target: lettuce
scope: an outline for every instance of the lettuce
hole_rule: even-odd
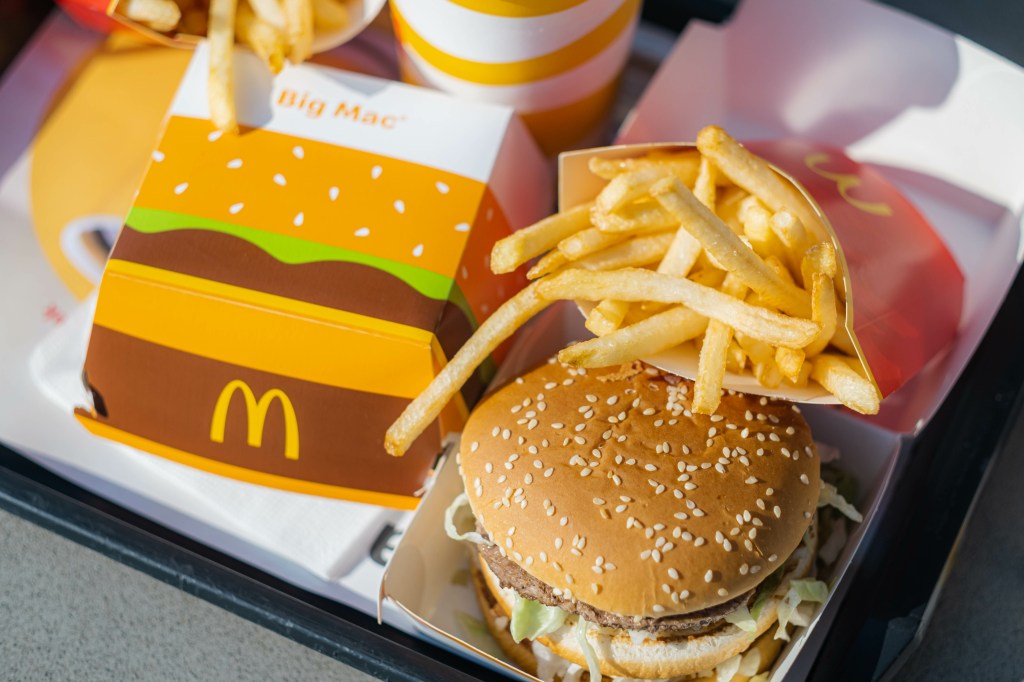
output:
[[[741,654],[738,654],[718,664],[715,668],[716,678],[716,682],[730,682],[740,669],[742,658]]]
[[[778,628],[774,638],[789,641],[789,636],[786,630],[791,618],[799,605],[803,602],[822,603],[828,598],[828,587],[824,582],[812,579],[797,579],[791,581],[787,592],[778,608]]]
[[[576,636],[583,653],[588,666],[588,670],[591,680],[603,680],[596,652],[586,637],[587,624],[584,618],[578,617],[576,629]]]
[[[458,541],[466,541],[478,544],[490,544],[489,541],[480,534],[474,531],[468,531],[464,533],[460,533],[455,523],[455,515],[460,512],[463,508],[469,506],[468,497],[465,493],[461,493],[453,501],[445,511],[444,520],[445,533],[451,538]]]
[[[525,639],[533,640],[540,636],[553,632],[563,625],[566,617],[566,612],[557,607],[544,605],[536,601],[520,597],[516,601],[512,610],[510,625],[510,631],[513,638],[517,643]]]
[[[818,509],[827,506],[831,506],[835,508],[850,519],[858,523],[863,521],[862,515],[838,492],[836,487],[822,480],[818,503]]]
[[[784,568],[780,567],[769,576],[759,587],[753,605],[750,609],[750,615],[755,621],[758,619],[763,608],[768,599],[772,596],[782,579],[784,574]]]
[[[724,620],[738,627],[745,632],[752,633],[756,631],[757,627],[756,622],[746,605],[740,605],[739,607],[725,616]]]

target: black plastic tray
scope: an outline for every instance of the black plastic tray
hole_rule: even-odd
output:
[[[911,448],[902,478],[894,483],[893,496],[812,670],[811,680],[868,680],[895,658],[919,627],[919,615],[934,591],[983,476],[1020,412],[1024,381],[1024,319],[1024,276],[1018,276],[996,319],[950,397]],[[361,612],[303,590],[131,512],[70,483],[0,445],[0,507],[15,514],[369,674],[388,680],[469,680],[494,678],[491,671],[376,621]],[[1024,49],[1015,30],[1024,9],[1011,0],[951,0],[939,4],[902,0],[890,4],[908,8],[1024,63]],[[46,5],[14,2],[0,10],[0,44],[0,70],[5,67],[47,14]],[[691,16],[723,21],[734,3],[729,0],[648,0],[644,17],[679,31]],[[907,635],[893,642],[893,623]]]

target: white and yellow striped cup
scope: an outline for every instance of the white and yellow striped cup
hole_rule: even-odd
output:
[[[514,106],[546,153],[553,154],[585,142],[604,122],[612,104],[618,78],[629,52],[642,0],[391,0],[391,10],[398,40],[403,79],[414,84],[437,88],[454,94]]]

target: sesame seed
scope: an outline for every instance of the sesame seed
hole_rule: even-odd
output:
[[[702,537],[697,537],[695,541],[694,542],[695,547],[699,547],[705,544],[706,542],[704,538]]]
[[[717,433],[717,428],[713,427],[710,427],[708,431],[708,438],[713,438]]]
[[[715,464],[715,468],[719,473],[724,474],[726,473],[726,470],[723,464],[719,462]]]
[[[756,527],[749,529],[748,535],[748,539],[752,540],[756,539],[757,533],[757,529]]]
[[[596,594],[599,594],[600,590],[600,586],[596,583],[592,583],[591,586],[592,591]]]
[[[663,537],[659,537],[656,542],[656,547],[660,549],[666,542],[666,539]]]
[[[642,414],[645,416],[650,416],[656,413],[656,410],[653,408],[647,408],[643,410]]]
[[[703,517],[705,514],[705,512],[698,508],[694,508],[696,509],[693,509],[693,515],[697,517]]]
[[[615,405],[618,401],[619,400],[618,396],[611,396],[606,401],[608,405]]]
[[[497,437],[500,433],[501,431],[499,427],[495,426],[492,430],[491,434],[493,438],[494,437]]]
[[[527,425],[527,429],[530,430],[535,429],[538,424],[539,423],[537,419],[533,418],[534,419],[530,419]]]
[[[655,494],[661,494],[666,490],[666,486],[662,484],[659,484],[655,490]]]
[[[574,441],[578,444],[582,445],[586,443],[586,439],[583,437],[578,435],[574,437]]]
[[[489,462],[485,464],[485,472],[489,474],[493,472],[493,467],[492,463]]]
[[[801,474],[800,477],[801,482],[806,485],[809,484],[809,479],[807,475],[805,474]]]
[[[563,545],[563,541],[561,537],[556,537],[554,541],[554,545],[556,549],[561,549]]]
[[[653,607],[654,612],[659,613],[664,612],[665,608],[661,605],[656,603]]]
[[[553,467],[548,467],[544,472],[544,477],[547,478],[551,477],[554,472],[554,471]]]
[[[627,510],[628,506],[624,504],[619,504],[621,505],[616,506],[615,510],[617,513],[621,513]]]
[[[601,498],[596,497],[592,500],[595,505],[601,505],[605,504],[605,500]]]
[[[677,499],[681,499],[684,497],[684,493],[677,489],[673,489],[673,496]]]
[[[746,478],[744,482],[749,485],[757,484],[758,480],[755,476],[748,476],[750,477]]]
[[[683,590],[679,593],[679,597],[682,601],[686,599],[690,596],[690,592],[687,590]]]
[[[746,575],[748,574],[750,569],[748,564],[744,563],[740,567],[739,571],[741,575]]]
[[[676,568],[669,568],[667,572],[670,577],[675,580],[678,580],[680,577],[680,575]]]
[[[723,547],[727,552],[732,551],[733,547],[733,546],[730,540],[726,539],[722,542],[723,546]]]
[[[568,517],[564,516],[560,518],[559,522],[562,527],[566,526],[568,522]]]
[[[671,594],[672,591],[670,586],[666,583],[662,585],[662,591],[666,593],[667,594]]]
[[[564,423],[559,422],[555,422],[551,424],[551,427],[555,429],[560,429],[564,427]]]
[[[684,485],[684,488],[689,491],[695,490],[698,486],[692,482],[687,481]]]
[[[776,442],[780,442],[780,438],[777,433],[771,432],[768,437],[771,441]]]
[[[688,517],[686,513],[684,512],[676,512],[673,516],[677,519],[682,520],[686,520]]]
[[[513,463],[507,462],[505,464],[504,462],[504,467],[508,470],[512,470],[514,467]]]
[[[710,583],[713,581],[714,577],[713,571],[709,569],[704,576],[705,582]]]
[[[777,505],[773,507],[773,512],[776,517],[777,518],[781,518],[781,508]]]
[[[613,482],[618,486],[622,484],[622,479],[616,474],[612,474],[611,478],[612,478]]]
[[[531,473],[527,473],[524,477],[524,483],[528,485],[532,483],[533,481],[533,476]]]
[[[655,420],[654,425],[655,427],[659,427],[663,425],[665,420],[661,419],[657,419],[659,420]]]
[[[715,539],[717,543],[721,544],[724,540],[724,536],[721,531],[716,531],[715,534]]]
[[[656,549],[652,551],[651,555],[655,562],[656,562],[660,563],[662,559],[662,555],[660,551]]]
[[[771,554],[768,558],[769,563],[774,563],[778,558],[776,554]]]
[[[477,441],[473,441],[470,446],[470,452],[475,452],[477,451],[479,447],[479,443]]]
[[[567,573],[565,577],[568,584],[574,584],[574,579],[572,575]]]
[[[771,487],[770,487],[766,489],[766,495],[768,496],[772,496],[774,493],[774,489]]]
[[[645,537],[649,539],[653,537],[654,536],[654,532],[653,528],[649,528],[645,529]]]
[[[719,596],[723,596],[723,597],[728,595],[728,591],[724,588],[719,588],[717,592],[718,592]]]
[[[511,436],[511,431],[507,428],[502,431],[501,435],[504,440],[509,440]]]
[[[693,541],[693,534],[687,531],[683,531],[681,535],[682,539],[688,542]]]
[[[592,472],[591,468],[585,467],[580,471],[580,476],[583,477],[589,476]]]
[[[651,554],[651,550],[643,550],[640,554],[640,559],[643,560],[650,558]]]
[[[750,570],[751,574],[755,574],[759,573],[761,569],[761,565],[753,565]]]

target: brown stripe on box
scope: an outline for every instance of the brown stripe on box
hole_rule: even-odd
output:
[[[426,296],[390,273],[364,264],[339,261],[323,261],[295,264],[281,262],[254,244],[231,235],[204,229],[181,229],[158,233],[143,233],[125,225],[116,246],[113,257],[154,267],[398,323],[434,332],[446,303]]]
[[[384,432],[410,401],[404,399],[322,385],[224,363],[147,342],[94,325],[85,370],[90,389],[94,392],[97,414],[89,416],[103,424],[194,455],[264,473],[323,484],[402,495],[412,495],[422,487],[439,451],[439,434],[435,428],[428,429],[403,458],[389,457],[383,447]],[[247,411],[243,390],[234,390],[227,409],[222,444],[210,438],[215,409],[225,387],[236,381],[244,382],[257,402],[276,389],[284,394],[294,409],[296,428],[291,438],[298,458],[288,459],[285,411],[279,399],[267,400],[261,432],[258,411]],[[254,421],[263,438],[260,447],[248,445],[250,419]],[[381,373],[381,383],[389,380],[385,371]]]

